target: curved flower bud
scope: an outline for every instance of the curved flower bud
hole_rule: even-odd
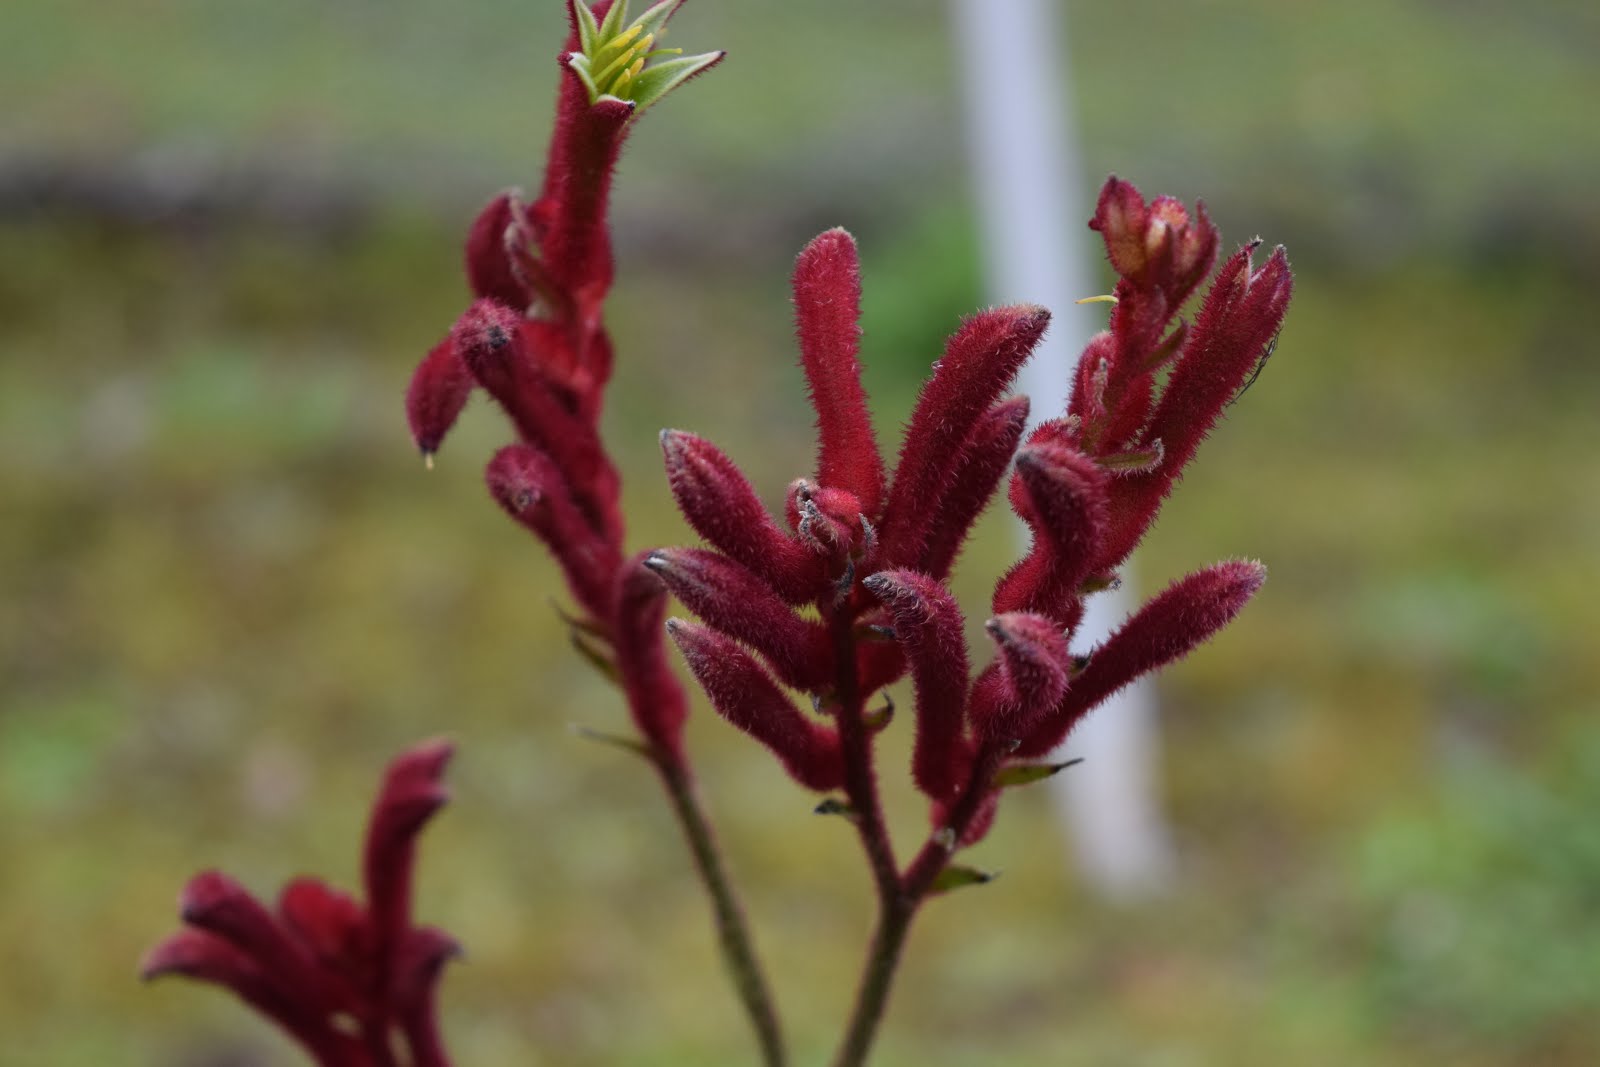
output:
[[[989,620],[984,627],[997,646],[997,659],[975,684],[968,714],[978,735],[990,743],[1005,744],[1028,735],[1040,717],[1054,710],[1066,691],[1073,666],[1066,637],[1054,621],[1042,615],[1012,611]]]
[[[783,683],[807,692],[826,688],[834,678],[834,653],[826,630],[819,624],[801,618],[758,576],[731,560],[705,549],[669,548],[654,551],[644,558],[643,565],[658,575],[678,599],[705,622],[763,655]]]
[[[1018,453],[1011,497],[1034,534],[1031,551],[999,581],[995,591],[992,609],[998,613],[1025,610],[1041,612],[1056,620],[1059,626],[1075,626],[1082,611],[1077,589],[1089,574],[1107,524],[1106,475],[1094,461],[1061,444],[1028,445]]]
[[[798,256],[793,278],[794,299],[801,359],[818,419],[817,481],[826,489],[843,489],[852,494],[865,514],[875,516],[882,501],[884,472],[860,378],[859,360],[861,283],[856,245],[848,231],[833,228],[813,240]]]
[[[1044,333],[1049,321],[1049,311],[1030,304],[987,310],[967,318],[948,342],[943,356],[923,388],[908,425],[883,517],[882,560],[890,565],[902,565],[922,558],[937,514],[937,503],[952,487],[963,448],[983,415],[998,399]]]
[[[719,715],[773,751],[790,775],[809,789],[820,791],[838,788],[844,780],[843,763],[838,736],[832,727],[807,718],[777,686],[763,668],[732,639],[705,627],[673,618],[667,622],[667,629]]]
[[[369,913],[377,944],[376,961],[381,988],[387,996],[396,955],[411,924],[411,897],[417,838],[424,826],[446,803],[450,795],[441,780],[455,748],[444,739],[434,739],[408,749],[391,761],[369,819],[363,858],[363,873]]]
[[[961,609],[947,588],[929,576],[903,570],[876,573],[864,580],[864,587],[884,605],[893,620],[896,637],[910,665],[916,697],[916,725],[912,769],[917,787],[930,797],[947,798],[961,785],[971,754],[964,732],[964,712],[968,679],[968,663]]]
[[[1093,651],[1086,666],[1073,680],[1064,700],[1023,739],[1017,758],[1039,757],[1055,749],[1082,717],[1108,697],[1138,677],[1186,655],[1230,622],[1266,580],[1266,568],[1256,561],[1229,561],[1189,574],[1148,602],[1105,642]]]
[[[663,430],[660,438],[670,487],[681,511],[692,527],[718,550],[763,578],[789,604],[815,599],[827,586],[822,560],[813,551],[786,535],[768,513],[744,475],[728,457],[708,441],[683,431]]]
[[[594,618],[605,618],[610,606],[612,576],[620,560],[616,548],[593,530],[572,499],[567,483],[549,457],[527,444],[513,444],[500,449],[486,466],[485,479],[491,495],[507,514],[537,535],[545,543],[560,564],[572,594]]]

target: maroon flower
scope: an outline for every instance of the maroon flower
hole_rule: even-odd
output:
[[[313,878],[297,878],[282,889],[275,910],[267,907],[231,878],[213,870],[194,876],[180,895],[180,915],[187,928],[166,938],[146,955],[139,970],[145,979],[177,973],[225,987],[292,1035],[322,1067],[448,1067],[436,1019],[435,988],[444,963],[460,952],[454,940],[437,929],[412,925],[411,888],[417,834],[449,796],[439,781],[453,750],[447,742],[431,741],[404,752],[390,764],[368,825],[363,866],[366,899],[363,904]]]

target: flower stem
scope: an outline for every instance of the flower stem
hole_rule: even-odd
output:
[[[774,1001],[754,949],[753,941],[743,912],[726,871],[710,825],[696,795],[689,771],[679,762],[657,761],[657,766],[701,878],[712,901],[719,947],[741,1002],[756,1033],[765,1067],[785,1067],[787,1057]]]

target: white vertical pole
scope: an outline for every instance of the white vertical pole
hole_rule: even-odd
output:
[[[1067,104],[1068,62],[1053,0],[953,0],[954,45],[963,67],[970,153],[986,279],[991,300],[1040,303],[1054,312],[1052,329],[1021,375],[1019,386],[1031,398],[1034,421],[1061,414],[1076,357],[1089,336],[1104,326],[1104,306],[1075,307],[1073,300],[1096,292],[1085,266],[1091,202],[1080,182],[1072,148],[1076,141]],[[1063,753],[1086,761],[1051,780],[1058,809],[1070,830],[1081,870],[1090,887],[1116,900],[1159,891],[1171,871],[1171,849],[1157,794],[1158,734],[1153,694],[1142,682],[1107,702],[1073,733]],[[1108,635],[1132,609],[1125,589],[1092,597],[1079,637],[1082,652]]]

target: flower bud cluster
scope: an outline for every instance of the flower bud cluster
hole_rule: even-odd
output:
[[[878,448],[860,378],[860,273],[855,243],[842,229],[821,234],[800,255],[792,278],[800,357],[818,424],[813,472],[789,487],[782,524],[771,516],[734,462],[711,442],[679,430],[661,436],[668,480],[682,513],[711,549],[661,549],[644,561],[701,622],[668,625],[718,713],[768,747],[794,779],[813,790],[845,789],[840,811],[875,806],[874,734],[866,706],[876,691],[909,671],[915,697],[912,781],[930,802],[935,833],[949,848],[969,844],[985,832],[1001,785],[1038,776],[1008,769],[1049,754],[1087,712],[1137,677],[1185,654],[1230,621],[1265,578],[1254,562],[1228,561],[1189,575],[1154,598],[1085,660],[1068,651],[1088,596],[1109,585],[1201,441],[1267,351],[1281,324],[1292,284],[1282,249],[1253,267],[1254,242],[1225,260],[1190,327],[1175,318],[1213,269],[1219,237],[1201,206],[1194,215],[1169,197],[1147,203],[1132,186],[1113,177],[1103,189],[1091,227],[1101,233],[1118,278],[1109,330],[1090,340],[1072,384],[1066,412],[1024,435],[1028,403],[1004,394],[1049,322],[1042,307],[987,309],[962,322],[920,392],[891,474]],[[974,670],[962,613],[946,581],[974,521],[1004,481],[1011,506],[1033,534],[1030,549],[997,581],[985,630],[994,647],[986,664]]]
[[[448,1067],[436,1020],[435,989],[444,964],[460,952],[453,938],[434,928],[411,923],[411,888],[417,835],[449,797],[439,780],[451,755],[451,746],[435,740],[405,751],[390,764],[368,825],[363,866],[366,899],[362,903],[314,878],[297,878],[283,888],[275,909],[266,906],[230,877],[212,870],[194,876],[180,895],[180,914],[186,928],[153,947],[140,966],[143,978],[180,974],[224,987],[276,1023],[322,1067],[393,1067],[397,1041],[414,1067]]]

